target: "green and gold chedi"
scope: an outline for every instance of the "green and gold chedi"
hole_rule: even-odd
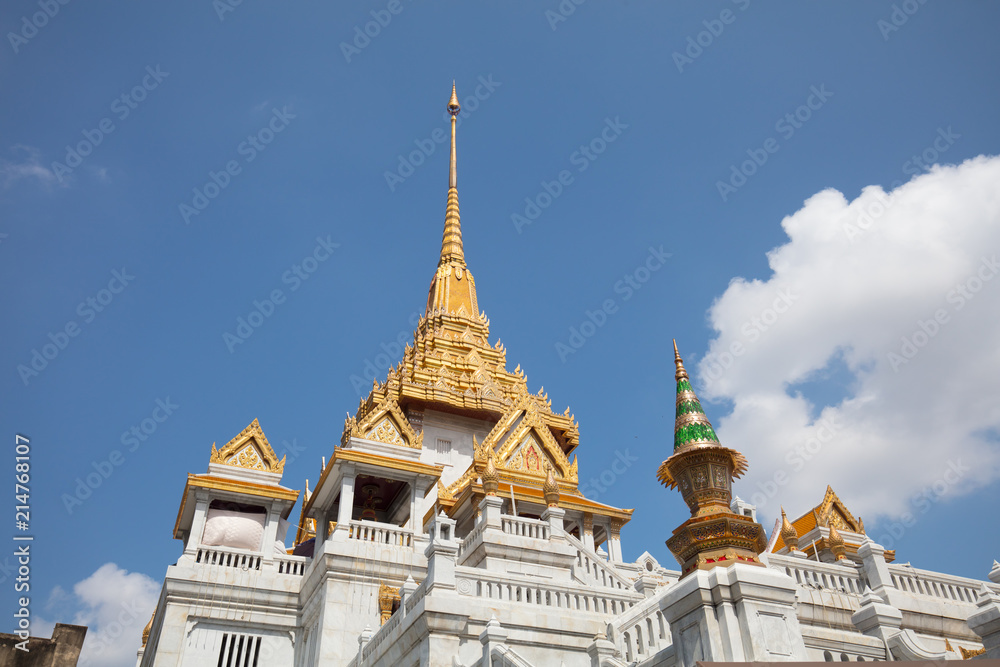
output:
[[[722,446],[695,393],[674,340],[677,388],[673,454],[659,466],[657,477],[666,487],[679,489],[691,512],[691,517],[675,530],[666,543],[681,565],[683,577],[696,569],[706,569],[743,562],[761,565],[757,555],[766,548],[764,528],[748,517],[731,512],[732,481],[746,472],[748,464],[745,457],[739,452]]]

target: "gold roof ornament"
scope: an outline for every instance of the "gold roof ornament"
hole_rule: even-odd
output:
[[[788,519],[784,509],[781,507],[782,524],[780,534],[781,538],[786,546],[788,547],[790,552],[794,552],[798,550],[798,542],[799,538],[797,532]]]
[[[153,621],[155,617],[155,608],[154,611],[151,615],[150,619],[144,628],[142,632],[142,647],[145,647],[148,641],[149,636],[151,632]]]
[[[247,427],[219,450],[213,442],[210,462],[253,470],[282,474],[287,456],[279,461],[262,430],[256,417]]]
[[[496,496],[499,486],[500,476],[494,462],[494,455],[488,456],[486,467],[481,477],[483,490],[489,496]]]
[[[985,647],[979,648],[981,649],[970,650],[960,646],[961,655],[963,660],[967,660],[982,655],[984,655],[986,651]]]
[[[846,547],[844,539],[837,530],[834,522],[828,521],[827,523],[829,531],[828,544],[837,561],[846,560]]]
[[[559,503],[560,493],[558,485],[553,474],[552,468],[548,466],[545,482],[543,486],[543,491],[546,504],[550,507],[558,507]]]
[[[399,602],[401,598],[399,590],[391,587],[384,583],[380,583],[378,598],[378,602],[380,611],[380,620],[383,625],[389,620],[393,612],[393,607],[395,603]]]

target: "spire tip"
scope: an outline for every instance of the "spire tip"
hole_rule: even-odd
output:
[[[683,364],[683,361],[679,353],[676,338],[673,341],[675,356],[675,363],[676,367],[675,380],[679,381],[683,379],[690,379]]]
[[[451,96],[447,108],[448,112],[453,116],[457,116],[461,109],[457,96],[456,87],[455,81],[453,79],[453,88]]]

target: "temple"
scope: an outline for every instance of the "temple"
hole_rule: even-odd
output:
[[[531,391],[520,365],[509,371],[504,346],[490,342],[489,320],[479,309],[475,280],[466,262],[458,197],[456,119],[462,109],[454,86],[447,108],[452,120],[449,178],[441,249],[423,315],[400,360],[347,418],[312,487],[306,479],[303,494],[282,484],[284,469],[256,419],[221,448],[210,447],[207,473],[187,475],[173,534],[184,545],[175,565],[168,566],[157,608],[143,632],[138,667],[371,667],[692,666],[698,661],[842,661],[1000,658],[1000,564],[982,581],[916,569],[867,537],[863,526],[829,487],[821,503],[792,522],[784,513],[770,534],[757,522],[756,509],[733,495],[733,484],[750,464],[740,452],[722,445],[699,401],[674,342],[674,368],[677,385],[674,441],[655,474],[667,489],[677,489],[692,516],[662,536],[678,564],[661,564],[647,552],[626,561],[621,534],[634,511],[589,500],[578,487],[579,426],[569,410],[555,412],[545,390]]]

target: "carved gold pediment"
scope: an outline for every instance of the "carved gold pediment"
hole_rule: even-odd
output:
[[[386,394],[381,399],[373,408],[364,413],[360,420],[350,416],[346,420],[341,444],[346,444],[350,437],[357,437],[382,443],[418,449],[422,447],[423,433],[416,433],[409,423],[395,399]]]
[[[857,533],[864,534],[864,524],[851,513],[832,489],[832,487],[828,486],[823,500],[816,509],[817,515],[822,518],[824,522],[828,524],[832,523],[837,530],[845,530]]]
[[[281,474],[285,464],[286,456],[279,461],[262,430],[256,418],[244,430],[219,450],[213,442],[210,462],[248,469]]]
[[[547,470],[552,469],[554,477],[560,482],[574,489],[578,482],[578,467],[576,456],[571,463],[542,417],[540,405],[541,397],[521,390],[517,401],[504,415],[481,443],[474,437],[474,461],[470,468],[445,489],[450,496],[457,496],[463,488],[480,476],[491,457],[502,479],[540,487],[545,479]]]

